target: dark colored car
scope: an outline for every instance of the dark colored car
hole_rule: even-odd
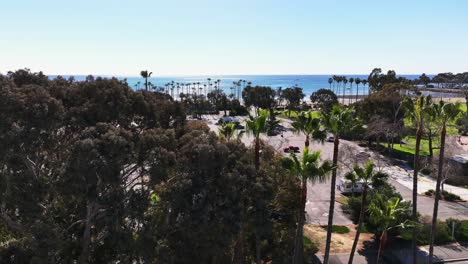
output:
[[[282,150],[286,153],[292,152],[297,153],[299,152],[300,148],[298,147],[292,146],[290,146],[285,148]]]

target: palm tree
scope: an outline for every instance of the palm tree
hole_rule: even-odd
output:
[[[207,85],[208,89],[206,93],[206,94],[210,93],[211,85],[212,85],[211,82],[211,78],[207,78],[208,85],[207,83]]]
[[[364,91],[366,85],[368,82],[368,80],[367,79],[363,79],[362,82],[364,87],[363,88]],[[367,95],[369,95],[370,91],[369,90],[369,86],[368,89]]]
[[[387,174],[383,172],[374,170],[375,166],[370,161],[366,163],[364,168],[355,165],[352,171],[347,173],[345,176],[345,178],[353,182],[353,184],[358,181],[362,183],[363,189],[361,199],[361,205],[359,217],[358,224],[354,241],[350,255],[349,262],[347,263],[352,264],[353,262],[354,254],[356,250],[363,224],[365,215],[365,208],[367,195],[367,191],[371,183],[374,187],[384,181],[388,178]]]
[[[356,102],[358,101],[359,93],[359,84],[361,83],[361,79],[360,78],[356,78],[355,80],[356,86],[356,90],[357,88],[356,93]]]
[[[309,153],[309,148],[305,146],[300,161],[292,151],[290,158],[283,158],[283,166],[297,176],[301,181],[300,207],[296,232],[294,252],[293,259],[293,263],[303,263],[303,229],[305,221],[305,209],[307,198],[307,182],[312,180],[312,183],[318,182],[324,182],[332,169],[332,165],[328,160],[320,164],[320,151]]]
[[[348,104],[352,103],[351,102],[352,92],[352,86],[354,82],[354,78],[352,76],[349,80],[350,84],[350,97],[348,99]]]
[[[179,101],[180,101],[180,83],[178,83],[176,89],[176,94]]]
[[[437,219],[439,202],[441,194],[441,185],[443,169],[445,147],[446,129],[448,123],[456,119],[462,112],[460,109],[460,103],[445,103],[441,100],[438,104],[434,104],[433,110],[435,113],[435,115],[441,126],[440,131],[440,141],[439,158],[437,179],[433,212],[429,249],[429,263],[432,263],[434,247],[434,242],[437,223]]]
[[[342,80],[344,85],[343,90],[343,98],[342,102],[344,105],[345,99],[346,85],[348,81],[346,77],[344,76],[343,75]]]
[[[231,86],[230,89],[230,97],[233,98],[234,96],[234,90],[237,88],[235,86]]]
[[[238,98],[236,99],[240,100],[241,90],[242,90],[246,87],[246,83],[247,81],[246,80],[242,80],[243,86],[240,90],[239,88],[238,94]]]
[[[324,142],[326,135],[326,131],[322,130],[321,129],[320,118],[313,118],[312,112],[303,112],[295,118],[292,124],[293,129],[297,134],[301,133],[305,135],[305,147],[309,147],[310,141],[310,137],[321,142]]]
[[[260,115],[254,117],[250,116],[246,123],[246,133],[253,135],[255,147],[254,148],[254,156],[255,168],[258,173],[260,166],[260,136],[263,134],[268,134],[279,125],[279,120],[268,120],[269,115],[268,111],[260,111]],[[259,234],[256,232],[256,263],[260,264],[261,259]]]
[[[149,72],[146,70],[140,72],[141,78],[142,76],[145,80],[145,90],[148,91],[148,78],[150,78],[152,74],[152,72],[147,73]]]
[[[322,115],[322,121],[324,126],[329,132],[333,134],[334,138],[333,163],[333,168],[330,189],[331,187],[330,204],[328,222],[325,254],[324,259],[324,263],[328,263],[329,255],[330,251],[332,230],[334,212],[336,180],[337,172],[338,153],[339,147],[339,140],[340,136],[352,130],[357,127],[359,123],[357,119],[354,118],[354,111],[350,108],[344,108],[339,105],[334,105],[332,109],[329,113],[323,112]]]
[[[337,76],[337,81],[336,79],[337,83],[337,91],[336,93],[338,97],[340,93],[341,84],[342,80],[343,80],[341,76]],[[339,102],[339,99],[338,100]]]
[[[237,139],[240,139],[242,136],[244,132],[245,131],[238,131],[240,132],[236,133],[236,124],[232,122],[223,122],[222,121],[221,126],[218,131],[220,135],[228,141],[230,141],[235,135]]]
[[[332,89],[332,87],[331,86],[333,82],[333,79],[331,78],[329,78],[328,81],[330,88],[331,91]]]
[[[414,222],[418,222],[417,209],[417,196],[418,178],[420,158],[420,145],[422,137],[427,114],[428,114],[431,104],[431,97],[427,96],[421,95],[414,101],[409,98],[405,98],[403,107],[406,109],[406,113],[413,122],[416,130],[416,139],[414,161],[413,185],[412,218]],[[414,228],[412,236],[413,262],[417,264],[417,230],[418,229]]]
[[[279,125],[279,121],[275,120],[268,120],[269,115],[268,112],[261,111],[259,116],[254,117],[250,116],[249,120],[246,121],[246,130],[247,134],[253,135],[255,147],[254,151],[255,159],[255,167],[258,172],[260,164],[260,136],[263,134],[268,134],[275,128]]]
[[[381,232],[377,257],[377,263],[381,262],[380,261],[380,256],[382,255],[387,237],[387,232],[391,229],[398,226],[403,228],[405,227],[405,223],[400,224],[396,223],[398,217],[404,210],[400,205],[400,199],[397,197],[393,197],[387,200],[381,195],[379,193],[369,206],[370,218],[371,222],[380,227]]]

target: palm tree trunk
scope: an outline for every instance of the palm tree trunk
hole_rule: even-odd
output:
[[[356,90],[357,88],[356,93],[356,103],[358,100],[359,91],[359,87],[357,84],[356,86]]]
[[[255,167],[257,171],[259,170],[260,162],[260,140],[258,136],[256,139],[255,137]]]
[[[270,108],[269,110],[270,120],[275,120],[275,116],[273,108]]]
[[[333,136],[335,137],[334,141],[333,162],[334,169],[332,170],[331,187],[330,204],[327,231],[326,245],[324,259],[324,264],[328,264],[329,257],[331,245],[332,228],[333,222],[334,211],[335,199],[335,190],[337,171],[338,150],[339,146],[339,135],[337,134]]]
[[[357,247],[361,231],[365,215],[365,210],[367,191],[367,184],[365,184],[364,187],[362,195],[361,204],[360,214],[359,219],[358,226],[356,231],[355,240],[354,240],[348,263],[348,264],[352,264],[353,262],[354,255]]]
[[[303,263],[303,229],[305,221],[305,209],[307,198],[307,184],[306,180],[302,180],[301,197],[301,205],[298,217],[298,223],[296,233],[296,238],[294,252],[293,260],[293,264],[299,264]]]
[[[89,259],[89,246],[91,242],[91,235],[92,217],[93,219],[95,205],[94,202],[88,202],[87,207],[86,221],[85,228],[83,232],[81,245],[81,252],[79,258],[78,263],[83,264],[88,263]]]
[[[435,198],[433,212],[433,217],[432,221],[430,241],[429,252],[429,263],[432,263],[434,247],[434,243],[436,231],[439,202],[441,195],[441,190],[442,174],[444,158],[446,127],[444,123],[441,131],[440,142],[440,148],[438,168],[438,174],[436,186]]]
[[[428,140],[429,156],[432,160],[433,154],[433,138],[431,129],[429,129]]]
[[[234,246],[234,251],[232,263],[235,264],[241,264],[245,263],[244,250],[244,227],[241,227],[241,230],[238,238]]]
[[[260,236],[258,231],[255,232],[256,255],[256,264],[261,264],[261,253]]]
[[[380,236],[379,247],[377,257],[377,263],[380,263],[380,258],[383,253],[384,248],[386,240],[387,234],[386,230],[385,229],[382,233],[381,238]]]
[[[418,221],[417,210],[417,199],[418,191],[417,193],[418,181],[418,177],[420,157],[419,158],[420,152],[420,144],[422,136],[422,131],[421,127],[418,127],[416,133],[416,146],[414,160],[413,186],[413,192],[412,196],[413,200],[412,211],[412,219],[415,223]],[[417,229],[413,227],[412,238],[413,263],[417,263]]]
[[[343,93],[342,103],[344,106],[345,100],[345,96],[346,84],[344,84],[343,91],[342,95]]]
[[[306,135],[305,146],[305,147],[309,147],[310,143],[309,135]]]

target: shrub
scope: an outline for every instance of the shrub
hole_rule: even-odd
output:
[[[369,231],[367,225],[363,224],[365,225],[362,225],[361,229],[361,233],[373,233]]]
[[[420,220],[420,224],[414,227],[418,229],[418,235],[417,239],[418,245],[425,245],[429,244],[430,237],[431,231],[431,226],[432,226],[430,217],[425,217]],[[453,241],[452,239],[450,230],[445,222],[439,221],[436,228],[435,243],[437,245],[441,245],[449,243]],[[406,229],[401,232],[401,238],[410,241],[412,238],[412,229]]]
[[[431,170],[430,168],[426,167],[422,169],[421,170],[420,172],[425,175],[430,175],[432,171]]]
[[[462,115],[456,122],[457,130],[458,128],[459,133],[463,135],[467,135],[468,131],[468,116],[466,115]]]
[[[304,254],[305,258],[308,258],[315,254],[319,251],[318,247],[312,240],[305,236],[303,237],[304,249]]]
[[[332,228],[332,233],[336,233],[341,234],[349,233],[350,231],[350,230],[347,226],[333,225]],[[327,229],[327,226],[321,226],[322,228]]]
[[[247,108],[239,103],[237,100],[234,100],[231,105],[231,109],[229,115],[232,116],[245,116],[249,113]]]
[[[358,222],[361,206],[361,198],[359,197],[348,197],[347,201],[346,203],[342,205],[342,208],[343,212],[349,215],[350,215],[351,220],[356,223]]]
[[[466,221],[461,221],[461,223],[457,231],[456,233],[455,231],[455,237],[458,241],[463,242],[468,242],[468,221],[464,220]]]
[[[389,184],[385,182],[380,185],[375,187],[375,188],[370,190],[367,197],[367,206],[369,205],[370,201],[372,201],[377,193],[382,195],[387,198],[394,197],[402,198],[399,192],[397,192],[395,188]],[[342,209],[346,214],[350,215],[350,218],[356,223],[358,222],[361,206],[361,196],[355,197],[348,197],[346,204],[342,204]],[[366,212],[366,222],[368,222],[368,215]],[[368,226],[370,230],[373,230],[372,226]]]
[[[462,242],[468,242],[468,221],[465,220],[463,221],[451,218],[448,218],[446,222],[447,227],[450,231],[452,229],[452,225],[454,225],[454,236],[457,241]]]
[[[435,191],[433,189],[429,189],[431,190],[426,190],[428,191],[424,192],[424,195],[429,196],[434,196],[435,195]]]
[[[342,234],[349,233],[350,231],[350,230],[347,226],[343,226],[333,225],[332,228],[332,232],[335,233]]]
[[[442,193],[443,200],[448,201],[457,201],[462,200],[460,196],[457,195],[444,190]]]
[[[445,201],[458,201],[462,200],[461,197],[457,195],[450,192],[444,190],[441,194],[441,199]],[[435,190],[431,189],[427,191],[424,194],[428,196],[435,196]]]

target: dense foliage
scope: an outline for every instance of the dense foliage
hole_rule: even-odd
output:
[[[336,94],[332,91],[328,89],[319,89],[311,94],[310,98],[311,102],[317,105],[317,107],[326,112],[330,112],[333,106],[334,105],[338,103],[338,99]]]
[[[221,140],[203,124],[189,123],[185,120],[187,103],[174,101],[169,95],[156,92],[131,90],[124,81],[90,77],[81,82],[59,77],[51,81],[42,74],[21,70],[0,78],[0,263],[224,263],[236,259],[253,261],[257,249],[261,250],[261,260],[282,263],[292,255],[299,204],[295,198],[300,188],[297,180],[281,167],[279,159],[274,151],[262,145],[260,169],[255,171],[253,152],[238,141]]]

